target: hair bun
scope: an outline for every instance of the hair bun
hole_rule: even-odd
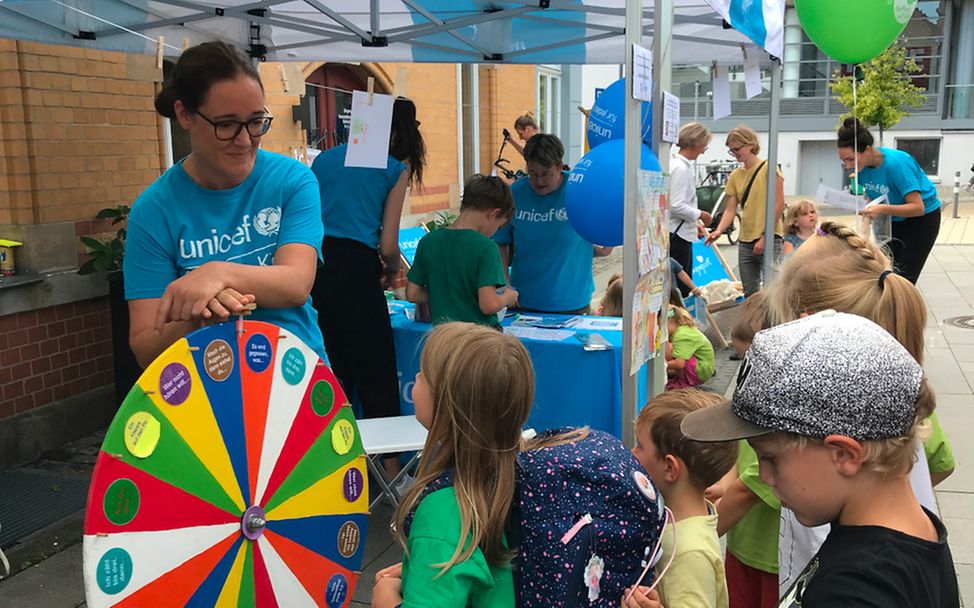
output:
[[[176,118],[174,105],[178,97],[177,93],[172,85],[166,85],[155,98],[154,107],[159,114],[166,118],[172,119]]]

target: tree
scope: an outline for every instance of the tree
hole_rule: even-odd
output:
[[[835,99],[851,110],[840,117],[840,123],[848,117],[855,116],[867,127],[877,126],[879,130],[879,143],[883,145],[883,132],[910,115],[908,108],[919,107],[926,102],[925,89],[913,84],[912,74],[920,73],[921,69],[913,59],[907,56],[906,49],[898,44],[894,44],[856,70],[856,74],[844,76],[837,70],[833,75],[830,87]],[[859,75],[857,91],[858,104],[854,103],[853,79]]]

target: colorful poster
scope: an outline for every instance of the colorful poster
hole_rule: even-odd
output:
[[[637,210],[637,252],[639,275],[632,303],[633,318],[632,333],[632,359],[630,363],[630,374],[634,374],[649,360],[657,356],[666,339],[666,307],[668,303],[670,286],[669,265],[669,234],[666,228],[667,211],[666,194],[668,186],[668,176],[658,171],[639,171],[639,198]]]

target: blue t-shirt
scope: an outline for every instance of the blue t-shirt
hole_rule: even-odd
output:
[[[134,203],[129,219],[124,260],[125,293],[128,300],[159,298],[171,282],[207,262],[220,261],[256,266],[272,265],[277,248],[290,243],[308,244],[320,253],[322,234],[319,197],[316,181],[310,170],[298,161],[259,149],[253,170],[244,182],[227,190],[212,190],[201,187],[188,176],[181,163],[174,165],[145,190]],[[258,306],[251,318],[276,324],[293,333],[324,358],[326,352],[310,296],[303,306],[278,309]]]
[[[517,206],[510,224],[497,231],[493,239],[499,244],[515,243],[511,275],[512,286],[519,291],[519,307],[549,312],[561,312],[581,309],[590,304],[594,286],[592,268],[593,245],[577,234],[569,223],[565,203],[566,171],[561,185],[556,191],[544,196],[537,195],[525,177],[510,186]]]
[[[352,239],[376,249],[379,245],[383,214],[387,196],[407,165],[389,155],[386,169],[351,167],[345,167],[346,144],[321,152],[313,162],[312,169],[319,182],[322,220],[325,236]]]
[[[879,167],[864,167],[860,169],[859,180],[868,198],[872,200],[884,194],[887,195],[888,203],[894,205],[904,204],[906,195],[911,192],[918,191],[924,204],[924,214],[928,214],[940,208],[941,204],[935,187],[914,158],[906,152],[895,149],[879,147],[885,159]],[[892,221],[902,221],[908,218],[892,216]]]
[[[684,270],[679,261],[671,257],[669,259],[669,264],[671,283],[671,288],[680,289],[680,283],[678,277],[679,273]]]

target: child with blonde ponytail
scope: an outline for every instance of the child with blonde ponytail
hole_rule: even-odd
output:
[[[423,605],[451,608],[479,607],[513,608],[515,602],[511,559],[504,533],[514,495],[516,463],[522,428],[528,417],[534,395],[534,375],[530,358],[524,346],[515,338],[484,326],[467,323],[445,323],[432,331],[423,350],[413,395],[417,420],[429,430],[422,461],[414,484],[406,493],[394,516],[394,534],[405,551],[403,562],[378,572],[371,606],[389,608],[401,605]]]

